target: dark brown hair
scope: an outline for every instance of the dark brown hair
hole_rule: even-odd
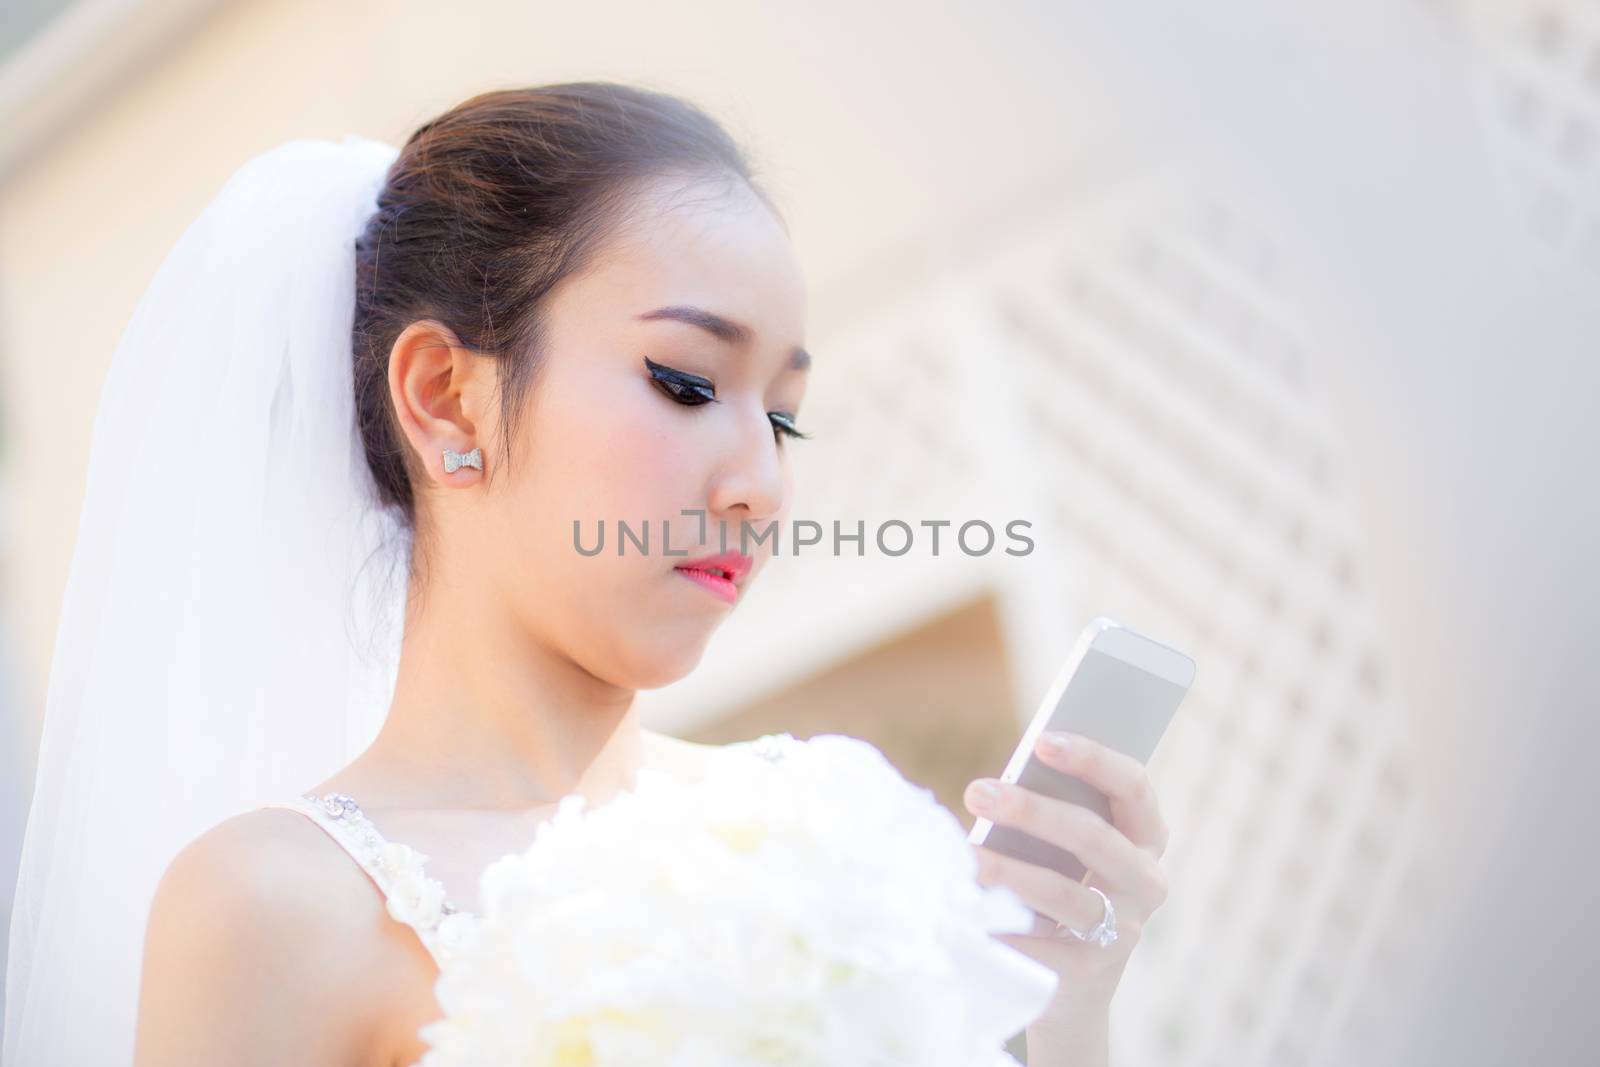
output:
[[[758,188],[742,150],[717,122],[693,104],[668,94],[615,83],[588,81],[484,92],[418,127],[399,151],[355,249],[356,291],[353,337],[355,407],[366,458],[383,504],[399,509],[414,533],[417,521],[414,482],[421,472],[398,426],[388,389],[388,358],[396,338],[413,321],[431,318],[452,329],[463,345],[496,357],[503,436],[487,465],[491,479],[509,464],[520,410],[539,366],[545,296],[563,279],[583,271],[628,216],[641,181],[659,177],[742,181],[778,215],[769,198]]]

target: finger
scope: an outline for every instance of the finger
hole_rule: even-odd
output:
[[[965,799],[968,807],[976,814],[990,819],[995,824],[1013,827],[1072,853],[1105,884],[1115,886],[1144,901],[1164,878],[1157,859],[1150,852],[1138,846],[1096,812],[1084,806],[1049,797],[1016,784],[981,778],[969,784]],[[980,782],[995,785],[998,797],[991,803],[985,801],[979,788]]]
[[[1083,885],[1053,870],[1012,857],[980,845],[974,845],[979,862],[977,880],[983,885],[1003,885],[1015,891],[1036,913],[1053,921],[1060,921],[1079,929],[1086,929],[1099,921],[1103,913],[1103,905],[1099,897]],[[1053,932],[1053,925],[1047,924],[1042,933]],[[1034,932],[1041,932],[1041,926],[1036,922]]]
[[[1136,845],[1149,851],[1158,858],[1166,852],[1168,831],[1160,810],[1158,799],[1146,767],[1137,759],[1081,734],[1047,731],[1041,735],[1035,747],[1040,759],[1052,768],[1079,778],[1105,795],[1110,802],[1111,822]],[[1053,738],[1064,739],[1066,747],[1056,747],[1050,743]]]

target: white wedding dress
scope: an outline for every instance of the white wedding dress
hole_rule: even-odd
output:
[[[415,863],[409,870],[398,871],[381,860],[390,842],[349,794],[330,792],[322,794],[303,794],[289,801],[264,804],[261,808],[282,808],[300,812],[322,829],[360,866],[384,897],[387,910],[394,919],[412,928],[439,967],[444,967],[439,941],[441,922],[452,915],[470,915],[449,901],[440,882],[425,875],[426,854],[414,851]],[[768,759],[781,759],[786,746],[805,743],[784,732],[724,746],[748,748]],[[418,879],[430,886],[444,903],[441,909],[417,908],[410,896]],[[993,1067],[1023,1067],[1003,1049],[997,1051]]]

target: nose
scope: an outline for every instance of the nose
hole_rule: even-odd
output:
[[[765,533],[764,525],[779,516],[786,502],[787,484],[787,464],[769,420],[763,410],[758,419],[741,420],[741,426],[752,427],[742,430],[732,442],[712,481],[708,502],[711,519],[729,522],[729,537],[736,536],[738,522],[748,522],[757,528],[751,534]]]

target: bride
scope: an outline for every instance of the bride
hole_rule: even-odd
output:
[[[51,677],[37,791],[25,842],[8,974],[5,1064],[414,1064],[426,1049],[417,1030],[438,1016],[431,928],[371,859],[375,840],[411,845],[452,910],[474,912],[477,875],[492,860],[524,846],[566,793],[604,803],[648,767],[691,780],[710,749],[642,728],[634,694],[684,677],[767,562],[762,549],[739,553],[739,529],[784,521],[806,382],[803,279],[783,222],[729,135],[699,109],[671,96],[606,82],[484,92],[426,123],[399,149],[361,139],[291,142],[245,165],[169,255],[127,329],[100,398],[88,486]],[[1104,1064],[1108,1006],[1141,925],[1164,898],[1165,828],[1142,766],[1083,738],[1049,760],[1108,794],[1116,822],[1009,786],[986,808],[973,782],[968,806],[1072,849],[1094,870],[1093,888],[980,848],[980,881],[1011,886],[1040,915],[1033,934],[1003,936],[1062,977],[1055,999],[1028,1032],[1031,1063]],[[671,551],[579,553],[602,522],[670,528]]]

